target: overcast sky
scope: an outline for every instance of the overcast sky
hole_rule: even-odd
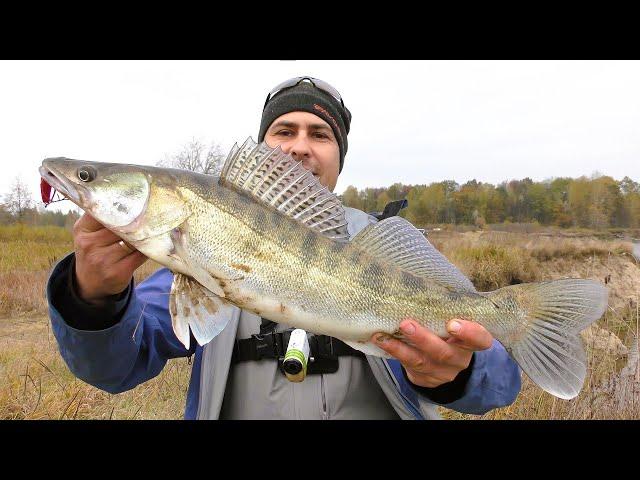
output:
[[[626,175],[640,181],[640,61],[622,61],[0,61],[0,195],[6,193],[18,175],[38,194],[39,186],[38,166],[44,157],[61,156],[96,161],[153,164],[194,138],[207,143],[215,141],[226,150],[250,136],[257,137],[261,111],[269,89],[287,78],[304,74],[320,78],[336,86],[353,115],[348,154],[335,192],[340,193],[348,186],[387,186],[395,182],[416,184],[452,179],[461,184],[470,179],[493,183],[527,177],[537,180],[560,176],[576,177],[597,171],[620,180]]]

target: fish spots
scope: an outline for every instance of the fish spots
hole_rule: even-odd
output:
[[[286,309],[287,308],[283,305],[285,304],[280,303],[279,309],[281,313],[284,313]]]
[[[417,285],[416,277],[408,272],[402,271],[400,273],[400,282],[403,287],[410,289],[414,289],[418,286]]]
[[[254,213],[255,217],[255,221],[257,225],[265,225],[268,221],[266,213],[264,209],[262,208],[257,208],[259,209],[255,209]]]
[[[302,247],[300,252],[302,261],[306,264],[312,263],[316,257],[317,252],[318,248],[318,234],[312,230],[308,230],[306,233],[302,243]]]
[[[339,242],[335,241],[334,240],[331,244],[330,250],[331,254],[335,255],[339,255],[342,254],[344,245]]]
[[[358,249],[354,249],[349,252],[348,256],[349,260],[352,265],[358,265],[361,263],[361,259],[363,255],[361,251]]]
[[[383,288],[386,282],[384,269],[382,267],[378,262],[373,261],[362,268],[360,272],[360,280],[362,284],[367,285],[375,289],[379,289]]]
[[[129,209],[128,206],[125,205],[119,202],[115,202],[116,209],[120,212],[123,213],[128,213]]]
[[[251,269],[249,266],[243,264],[231,263],[231,265],[233,268],[241,270],[248,273],[252,270]]]
[[[215,300],[214,300],[210,298],[206,298],[203,304],[208,313],[212,315],[216,313],[218,310],[218,306]]]

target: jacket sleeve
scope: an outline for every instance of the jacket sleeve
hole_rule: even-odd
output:
[[[47,284],[47,295],[52,328],[62,356],[72,373],[82,380],[110,393],[119,393],[130,389],[158,375],[169,358],[189,356],[195,352],[195,342],[192,335],[189,351],[184,347],[174,334],[168,309],[169,294],[173,274],[166,268],[160,269],[135,288],[130,287],[117,302],[116,310],[120,307],[119,319],[104,329],[80,329],[77,325],[87,325],[88,319],[72,318],[73,314],[67,313],[67,318],[63,318],[54,300],[61,292],[55,289],[63,289],[61,294],[74,295],[68,282],[60,280],[74,260],[74,253],[64,258],[54,269]],[[86,310],[78,310],[86,315]]]
[[[392,370],[398,381],[401,391],[411,392],[422,400],[434,404],[440,405],[458,412],[481,415],[495,408],[507,406],[514,402],[521,388],[521,376],[519,367],[498,341],[494,340],[492,346],[486,350],[473,352],[473,364],[470,373],[466,373],[466,385],[460,389],[456,399],[444,403],[441,399],[443,395],[433,394],[435,389],[427,389],[414,385],[408,380],[404,371],[398,361],[396,366],[392,366]]]

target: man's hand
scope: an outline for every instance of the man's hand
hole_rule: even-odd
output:
[[[88,303],[100,304],[105,297],[119,293],[125,290],[130,282],[134,271],[147,260],[146,256],[136,250],[131,250],[118,243],[121,239],[86,213],[75,223],[73,229],[74,247],[76,255],[75,271],[79,296]]]
[[[448,339],[444,340],[428,329],[413,320],[407,319],[400,324],[400,330],[408,344],[383,333],[376,334],[371,338],[375,344],[400,361],[407,373],[409,380],[416,385],[431,388],[453,381],[460,372],[469,366],[473,352],[487,349],[492,345],[493,337],[486,329],[477,323],[458,319],[453,319],[447,323],[447,330],[450,335]]]

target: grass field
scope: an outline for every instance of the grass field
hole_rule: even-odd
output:
[[[0,353],[0,419],[179,419],[183,417],[191,366],[188,359],[174,359],[169,361],[160,375],[130,391],[115,395],[102,391],[79,380],[69,371],[58,351],[56,341],[51,331],[45,294],[45,285],[52,267],[72,249],[72,237],[68,231],[59,227],[35,227],[12,226],[0,228]],[[160,266],[149,261],[135,273],[136,280],[140,281]]]
[[[589,360],[587,381],[581,394],[572,401],[559,400],[536,387],[524,375],[522,392],[514,404],[481,416],[465,415],[443,408],[441,412],[445,418],[457,419],[640,418],[640,390],[634,397],[636,403],[626,401],[623,394],[638,387],[624,372],[630,356],[628,350],[637,327],[640,268],[631,254],[632,243],[583,232],[576,236],[557,233],[488,231],[440,231],[429,233],[429,240],[470,277],[479,290],[492,290],[509,284],[568,277],[607,279],[610,290],[610,308],[597,325],[585,332]],[[51,268],[72,249],[71,234],[62,227],[0,227],[0,392],[0,419],[182,419],[191,367],[188,359],[170,360],[160,376],[126,393],[111,395],[84,383],[70,373],[60,355],[50,327],[44,290]],[[159,266],[148,261],[136,274],[136,281],[141,281]]]

